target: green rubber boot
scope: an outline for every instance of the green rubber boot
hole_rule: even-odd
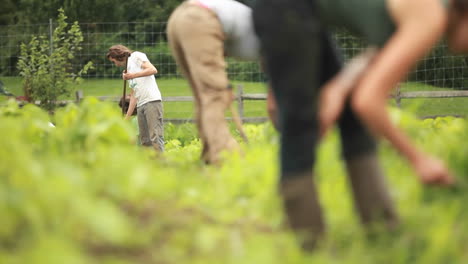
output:
[[[284,208],[290,227],[300,236],[302,243],[302,247],[306,250],[311,250],[315,247],[318,240],[323,234],[325,231],[325,227],[320,206],[317,198],[317,194],[314,182],[313,183],[312,173],[304,173],[292,177],[288,177],[280,183],[280,192],[284,201]]]

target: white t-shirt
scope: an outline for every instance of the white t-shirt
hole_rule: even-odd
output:
[[[137,108],[148,102],[162,99],[156,80],[154,75],[147,76],[136,78],[129,80],[129,87],[134,90],[134,95],[137,100]],[[128,59],[127,68],[128,73],[134,73],[142,71],[142,66],[143,62],[150,62],[145,53],[140,52],[136,51],[131,53],[131,55]]]
[[[247,6],[239,2],[232,0],[198,0],[200,3],[209,8],[216,14],[222,25],[224,33],[226,37],[225,46],[226,55],[241,59],[248,60],[256,60],[260,57],[259,46],[259,41],[256,35],[253,27],[252,10]]]

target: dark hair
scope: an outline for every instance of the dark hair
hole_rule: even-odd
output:
[[[131,50],[125,46],[118,44],[119,45],[115,45],[109,48],[109,50],[106,56],[108,59],[111,58],[115,59],[119,61],[124,61],[126,57],[129,57],[132,51],[133,50]]]

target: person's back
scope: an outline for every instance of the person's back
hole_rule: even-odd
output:
[[[318,12],[320,17],[324,23],[341,28],[345,28],[353,33],[366,39],[370,45],[382,46],[396,30],[396,24],[392,16],[389,8],[390,2],[395,0],[317,0]],[[448,0],[440,0],[444,6],[448,6]]]
[[[257,60],[259,56],[259,42],[254,32],[252,20],[252,11],[248,6],[233,0],[197,0],[197,1],[211,10],[216,14],[222,26],[225,37],[224,48],[227,56],[230,56],[246,60]]]
[[[382,45],[395,30],[395,25],[390,16],[387,6],[387,0],[318,0],[317,3],[320,17],[325,23],[342,28],[343,27],[356,34],[365,37],[370,44]]]
[[[137,107],[140,107],[145,104],[152,101],[161,101],[162,97],[154,75],[146,76],[129,80],[129,84],[130,88],[135,90],[134,95],[137,100]],[[136,73],[142,71],[142,64],[149,61],[147,57],[144,53],[138,51],[134,51],[129,58],[127,68],[128,73]]]

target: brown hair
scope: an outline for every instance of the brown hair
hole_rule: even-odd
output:
[[[118,44],[119,45],[115,45],[109,48],[109,50],[106,56],[108,59],[111,58],[115,59],[119,61],[124,61],[126,57],[130,56],[132,50],[131,50],[125,46]]]

